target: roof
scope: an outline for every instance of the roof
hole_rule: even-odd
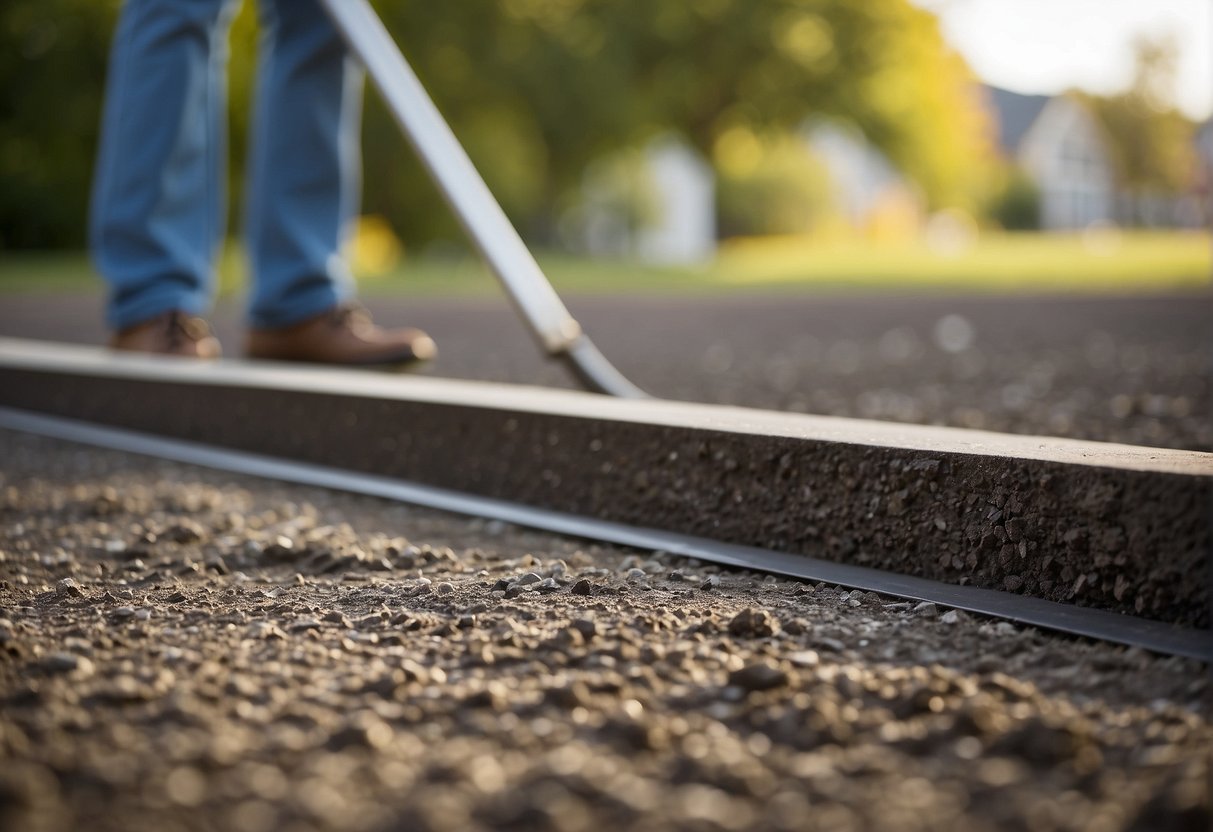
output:
[[[1007,154],[1014,154],[1023,138],[1052,97],[1044,95],[1024,95],[988,85],[986,88],[997,120],[999,145]]]

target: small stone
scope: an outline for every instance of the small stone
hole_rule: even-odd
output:
[[[524,586],[542,582],[543,578],[535,572],[528,572],[517,579],[515,583]]]
[[[510,599],[515,598],[525,593],[527,590],[525,586],[519,583],[512,583],[506,590],[504,594],[505,598]]]
[[[626,574],[626,579],[630,581],[643,580],[647,578],[647,575],[644,570],[638,567],[632,567]]]
[[[763,691],[786,685],[789,680],[788,674],[777,666],[768,662],[756,662],[729,673],[729,684],[747,691]]]
[[[120,606],[111,611],[111,616],[117,620],[124,620],[133,617],[135,614],[135,608],[128,606]]]
[[[1114,598],[1119,602],[1124,600],[1125,595],[1129,588],[1130,584],[1123,574],[1118,574],[1115,581],[1113,591]],[[1008,580],[1015,576],[1008,576]],[[1022,584],[1022,580],[1019,582]]]
[[[720,580],[718,576],[713,574],[714,575],[709,575],[704,579],[700,585],[700,589],[706,591],[714,590],[720,586]]]
[[[829,650],[835,653],[840,653],[844,652],[846,648],[844,643],[837,639],[821,636],[814,638],[814,643],[819,647]]]
[[[453,584],[449,582],[440,582],[434,586],[434,590],[437,594],[444,595],[454,594],[455,588]]]
[[[271,544],[265,547],[262,551],[263,556],[272,560],[285,561],[295,560],[299,555],[295,550],[293,541],[289,538],[283,535],[278,535]]]
[[[959,623],[967,617],[957,610],[949,610],[940,617],[940,622],[944,624],[951,625]]]
[[[248,633],[249,637],[255,639],[285,639],[285,634],[273,622],[263,621],[256,621],[251,624]]]
[[[592,701],[589,689],[583,682],[573,681],[562,685],[548,689],[545,693],[545,700],[555,706],[565,710],[571,710],[577,707],[583,707]]]
[[[173,542],[181,544],[198,542],[203,536],[203,528],[194,521],[186,519],[178,522],[164,530],[160,536]]]
[[[139,621],[147,621],[151,619],[153,610],[145,607],[135,611],[134,618]]]
[[[317,630],[322,628],[322,622],[313,618],[301,618],[294,621],[288,625],[289,632],[301,632],[309,630]]]
[[[353,629],[353,624],[344,614],[337,610],[331,610],[324,615],[322,620],[326,622],[339,624],[346,629]]]
[[[553,578],[550,577],[543,580],[537,587],[537,591],[548,594],[558,591],[560,587],[559,583]]]
[[[61,596],[78,598],[83,597],[84,593],[74,579],[69,577],[59,581],[56,586],[56,590]]]
[[[592,593],[593,585],[588,579],[582,578],[575,583],[571,588],[571,592],[576,595],[588,596]]]
[[[735,615],[728,625],[728,631],[732,636],[751,638],[762,638],[772,636],[779,632],[780,626],[778,619],[774,617],[764,610],[757,610],[747,607]]]
[[[165,792],[170,801],[181,806],[190,807],[198,806],[205,797],[206,781],[202,774],[195,769],[187,766],[180,766],[171,770],[164,781]]]
[[[815,667],[821,662],[818,653],[813,650],[804,650],[792,653],[788,656],[788,660],[794,665],[798,667]]]
[[[803,618],[794,618],[790,621],[783,628],[786,633],[793,636],[802,635],[811,629],[807,620]]]
[[[485,708],[493,710],[501,710],[505,708],[508,697],[507,689],[501,683],[494,681],[490,681],[481,689],[470,694],[463,702],[468,706],[474,708]]]
[[[937,606],[933,602],[923,601],[914,606],[912,612],[915,614],[927,617],[931,617],[937,615]]]
[[[95,669],[93,662],[87,658],[67,652],[57,652],[46,657],[41,664],[42,668],[48,673],[58,675],[70,675],[76,678],[84,678],[92,675]]]
[[[588,618],[574,619],[570,624],[571,628],[580,633],[584,640],[588,642],[598,634],[598,627],[595,620]]]

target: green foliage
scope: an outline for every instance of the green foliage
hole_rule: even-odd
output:
[[[688,4],[640,0],[462,0],[454,4],[377,0],[376,7],[512,219],[533,242],[553,242],[557,217],[592,162],[663,132],[679,132],[710,157],[720,139],[736,128],[762,133],[794,129],[809,116],[840,118],[852,122],[919,185],[933,205],[971,206],[977,199],[972,170],[987,164],[987,129],[966,66],[944,44],[934,17],[906,0],[703,0]],[[0,11],[0,172],[6,185],[0,197],[0,246],[78,245],[83,239],[89,179],[97,132],[108,44],[118,0],[7,0]],[[365,113],[365,208],[388,217],[410,244],[461,236],[383,107],[372,99]],[[245,7],[233,28],[231,177],[238,197],[252,85],[254,14]]]
[[[831,116],[851,121],[919,184],[933,205],[974,206],[983,184],[977,172],[990,162],[986,118],[965,63],[944,45],[935,18],[905,0],[714,0],[683,4],[628,0],[464,0],[456,5],[384,0],[377,6],[458,135],[472,136],[471,115],[490,105],[507,108],[540,144],[535,203],[507,202],[507,212],[531,232],[541,228],[593,159],[667,130],[681,133],[709,158],[720,138],[736,127],[762,132],[796,129],[808,116]],[[402,192],[419,190],[419,170],[404,163],[393,163]],[[498,163],[490,150],[471,154],[486,175]],[[368,133],[390,132],[392,126],[371,112]]]
[[[1017,168],[1012,168],[1007,174],[1001,186],[992,199],[988,209],[989,217],[1005,230],[1012,231],[1025,231],[1040,229],[1040,192],[1032,179]]]
[[[1133,83],[1126,92],[1107,97],[1085,96],[1102,124],[1122,186],[1139,193],[1179,194],[1191,185],[1196,160],[1193,142],[1196,125],[1179,111],[1174,104],[1176,45],[1168,39],[1153,40],[1146,38],[1136,44],[1136,69]]]
[[[108,35],[118,4],[115,0],[6,0],[0,7],[0,183],[0,249],[82,245],[85,237],[88,188],[98,132],[102,88],[107,59]]]
[[[810,231],[828,213],[831,202],[831,184],[828,172],[821,163],[807,152],[803,142],[785,134],[764,140],[739,127],[718,142],[717,159],[717,197],[719,232],[721,237],[804,233]]]

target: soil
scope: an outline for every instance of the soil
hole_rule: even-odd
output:
[[[1211,826],[1209,677],[1201,665],[868,594],[726,570],[658,553],[616,549],[367,498],[274,483],[0,431],[0,828],[28,830],[538,830],[1067,829],[1206,830]]]

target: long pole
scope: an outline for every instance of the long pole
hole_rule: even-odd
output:
[[[552,356],[567,360],[584,384],[597,391],[623,397],[642,397],[646,395],[619,373],[588,339],[552,287],[383,24],[367,0],[320,0],[352,52],[358,57],[453,212],[530,327],[542,348]]]

